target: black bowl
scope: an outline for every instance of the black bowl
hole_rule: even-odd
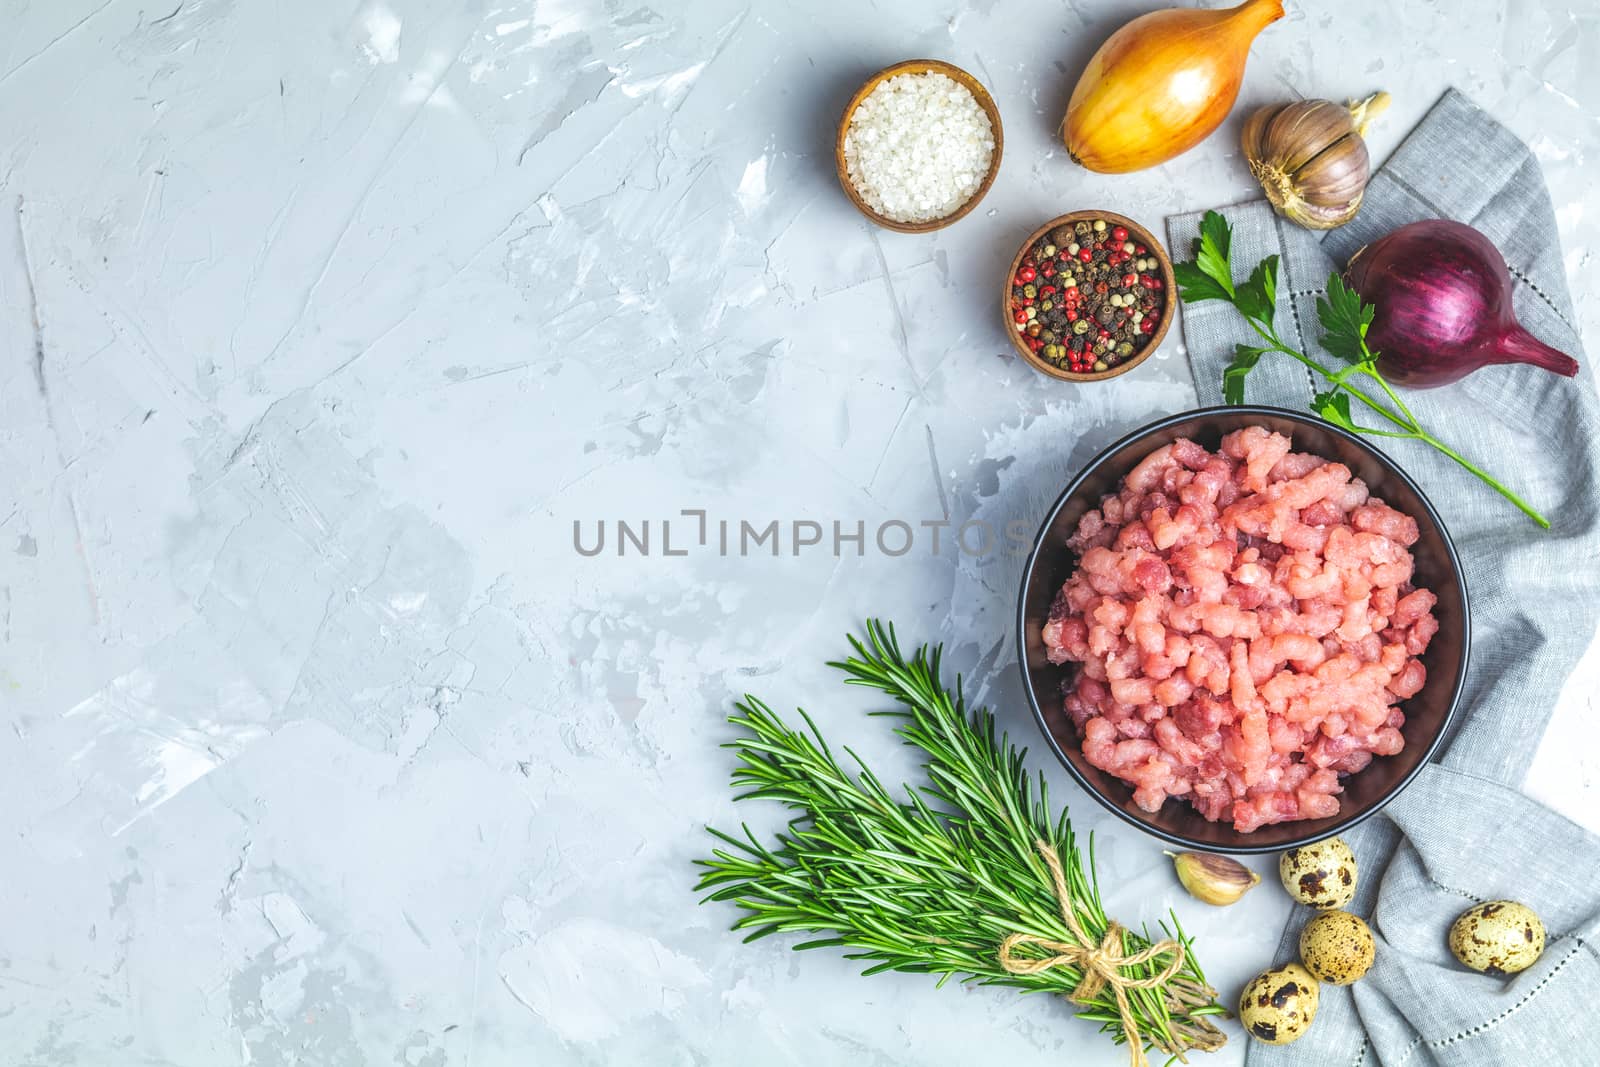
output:
[[[1080,785],[1120,818],[1172,844],[1210,852],[1266,853],[1298,846],[1347,830],[1378,811],[1410,782],[1437,749],[1453,716],[1465,679],[1470,649],[1467,593],[1453,544],[1435,510],[1412,479],[1362,439],[1311,415],[1261,405],[1207,408],[1171,416],[1134,432],[1104,450],[1067,486],[1046,517],[1023,573],[1017,624],[1019,658],[1029,702],[1052,749]],[[1293,437],[1296,448],[1345,464],[1389,505],[1417,519],[1421,536],[1415,548],[1415,583],[1436,593],[1439,630],[1422,659],[1428,675],[1423,690],[1403,703],[1405,748],[1395,756],[1375,758],[1367,768],[1344,778],[1338,816],[1276,824],[1241,835],[1228,823],[1208,822],[1185,801],[1170,798],[1157,813],[1147,813],[1134,804],[1130,785],[1090,764],[1082,754],[1078,733],[1062,708],[1062,685],[1073,677],[1076,665],[1049,663],[1041,632],[1052,601],[1078,562],[1065,543],[1083,514],[1114,490],[1139,459],[1183,436],[1215,451],[1224,434],[1255,424]]]

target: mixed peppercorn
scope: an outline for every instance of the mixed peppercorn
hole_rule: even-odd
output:
[[[1126,227],[1099,219],[1056,226],[1024,253],[1012,282],[1010,303],[1014,327],[1031,352],[1063,370],[1080,373],[1103,372],[1130,359],[1142,349],[1158,327],[1167,306],[1158,257],[1145,246],[1133,239]]]

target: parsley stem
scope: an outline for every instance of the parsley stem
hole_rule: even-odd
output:
[[[1415,429],[1420,432],[1420,425],[1408,407],[1383,376],[1375,368],[1376,355],[1372,353],[1363,339],[1362,344],[1362,351],[1368,358],[1362,365],[1362,369],[1377,381],[1385,392]]]
[[[1245,282],[1235,283],[1230,255],[1232,228],[1219,212],[1208,210],[1200,224],[1193,261],[1173,264],[1183,303],[1218,300],[1231,304],[1265,344],[1262,348],[1240,344],[1223,375],[1223,397],[1231,404],[1244,399],[1244,380],[1261,356],[1269,351],[1285,354],[1322,377],[1330,387],[1312,398],[1311,408],[1327,421],[1355,433],[1380,437],[1416,440],[1429,445],[1490,486],[1542,528],[1549,529],[1551,522],[1491,475],[1427,431],[1377,367],[1378,354],[1367,345],[1366,334],[1376,312],[1336,272],[1329,277],[1326,295],[1318,300],[1317,313],[1324,330],[1320,342],[1327,351],[1349,365],[1333,372],[1311,357],[1286,345],[1274,327],[1279,256],[1270,254],[1254,268]],[[1351,416],[1349,397],[1355,398],[1399,429],[1384,430],[1358,425]],[[1374,395],[1350,383],[1351,376],[1363,373],[1376,381],[1384,396]]]
[[[1549,529],[1551,524],[1546,518],[1491,475],[1467,459],[1443,442],[1424,431],[1419,431],[1419,439],[1427,443],[1454,461],[1493,488],[1543,529]]]
[[[1364,435],[1376,436],[1396,439],[1419,440],[1422,439],[1417,432],[1409,431],[1387,430],[1363,426],[1357,426],[1356,431]]]
[[[1343,380],[1315,360],[1284,344],[1275,331],[1264,327],[1255,318],[1247,318],[1248,322],[1267,343],[1270,349],[1288,355],[1363,402],[1370,408],[1409,432],[1403,433],[1382,432],[1383,436],[1413,437],[1422,432],[1413,419],[1409,421],[1397,415],[1385,405],[1364,391]]]
[[[1342,383],[1342,389],[1361,400],[1373,410],[1381,414],[1395,424],[1406,429],[1410,432],[1399,436],[1417,436],[1423,432],[1409,412],[1403,416],[1397,415],[1388,407],[1361,390],[1346,383]],[[1388,388],[1380,376],[1374,375],[1384,386],[1387,392]]]
[[[1273,331],[1264,330],[1256,320],[1250,319],[1251,324],[1274,351],[1282,352],[1321,374],[1325,378],[1336,383],[1348,393],[1366,404],[1369,408],[1402,428],[1404,432],[1363,427],[1357,428],[1363,433],[1376,436],[1419,440],[1436,449],[1479,478],[1498,492],[1543,529],[1550,529],[1550,521],[1489,473],[1467,459],[1451,447],[1421,428],[1415,417],[1381,374],[1370,369],[1365,372],[1375,379],[1404,415],[1398,415],[1378,399],[1358,388],[1338,379],[1318,362],[1283,344]]]

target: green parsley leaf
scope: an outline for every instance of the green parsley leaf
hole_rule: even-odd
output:
[[[1180,289],[1180,297],[1186,303],[1214,300],[1232,301],[1232,294],[1203,271],[1196,262],[1178,262],[1174,266],[1174,275]]]
[[[1245,397],[1245,379],[1261,358],[1269,350],[1240,344],[1236,346],[1234,358],[1223,373],[1223,389],[1225,403],[1232,405],[1243,404]]]
[[[1322,346],[1335,356],[1348,362],[1358,364],[1370,362],[1376,358],[1365,350],[1364,339],[1375,314],[1375,307],[1362,302],[1358,294],[1346,286],[1338,274],[1330,275],[1326,296],[1318,299],[1318,316],[1325,332],[1322,341]]]
[[[1213,280],[1232,297],[1234,290],[1230,258],[1231,240],[1231,227],[1220,213],[1212,210],[1206,212],[1200,226],[1200,235],[1195,244],[1196,264],[1202,272]]]
[[[1175,279],[1179,283],[1181,300],[1189,303],[1211,300],[1234,301],[1235,293],[1229,257],[1231,244],[1231,228],[1224,217],[1215,211],[1207,211],[1200,226],[1200,236],[1193,241],[1194,260],[1174,264]]]
[[[1234,303],[1238,310],[1247,317],[1264,323],[1270,327],[1273,322],[1275,308],[1276,276],[1279,258],[1276,254],[1261,261],[1244,284],[1237,287]]]
[[[1316,394],[1313,398],[1311,405],[1313,410],[1324,419],[1351,432],[1359,432],[1360,428],[1354,422],[1350,412],[1349,396],[1343,392],[1330,391]]]

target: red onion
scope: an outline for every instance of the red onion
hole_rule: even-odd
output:
[[[1378,367],[1389,382],[1416,387],[1431,387],[1453,382],[1489,364],[1529,363],[1571,378],[1579,371],[1575,359],[1537,340],[1517,322],[1512,306],[1512,281],[1503,259],[1491,241],[1476,229],[1453,220],[1435,219],[1408,224],[1360,250],[1347,266],[1345,278],[1363,300],[1376,306],[1376,314],[1366,338],[1371,349],[1379,353]]]

